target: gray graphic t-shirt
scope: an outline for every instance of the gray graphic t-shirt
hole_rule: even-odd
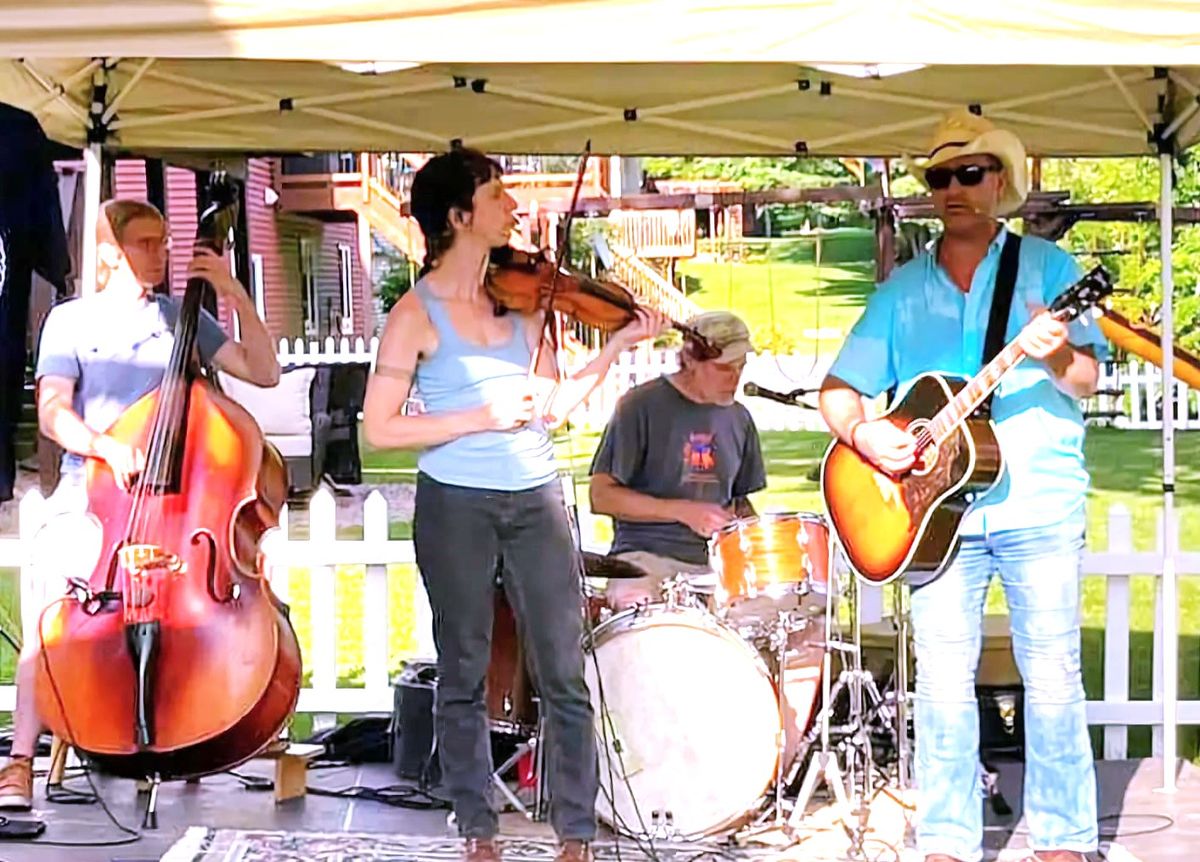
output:
[[[759,436],[749,412],[739,403],[728,405],[699,404],[685,397],[665,377],[646,382],[627,393],[618,404],[591,465],[590,474],[605,473],[627,488],[661,499],[687,499],[730,506],[735,499],[765,488],[766,482]],[[637,522],[615,519],[615,535],[611,552],[646,551],[699,565],[708,564],[707,541],[679,522]]]
[[[47,374],[76,380],[73,408],[90,428],[101,433],[110,427],[128,407],[159,385],[174,347],[174,327],[182,304],[179,298],[156,294],[135,305],[101,293],[71,300],[54,307],[46,318],[40,340],[36,375],[39,380]],[[206,312],[202,312],[196,340],[202,360],[209,362],[228,338],[216,320]],[[62,463],[62,479],[77,479],[82,475],[84,458],[66,451]]]

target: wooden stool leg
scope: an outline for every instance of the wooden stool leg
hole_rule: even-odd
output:
[[[52,739],[49,771],[47,782],[48,786],[61,786],[67,758],[70,747],[64,740],[56,735]]]
[[[305,796],[307,788],[307,758],[284,754],[277,758],[275,769],[275,799],[276,803]]]

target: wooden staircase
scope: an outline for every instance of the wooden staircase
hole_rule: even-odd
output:
[[[361,216],[374,230],[401,253],[418,264],[423,262],[425,254],[424,240],[416,221],[402,211],[407,200],[412,173],[399,173],[394,170],[394,157],[408,154],[364,154],[358,155],[359,170],[354,172],[320,173],[284,173],[279,177],[281,207],[288,211],[312,213],[354,212]]]
[[[617,281],[623,284],[635,294],[640,303],[661,312],[677,322],[683,322],[704,310],[689,298],[630,249],[618,241],[609,240],[608,245],[613,257],[609,270]]]

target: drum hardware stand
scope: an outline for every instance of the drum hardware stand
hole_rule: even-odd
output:
[[[847,592],[851,623],[851,643],[835,642],[832,636],[834,626],[832,589],[826,607],[826,640],[822,678],[824,706],[818,718],[820,749],[814,753],[784,831],[794,838],[796,829],[806,818],[807,807],[819,778],[823,778],[833,791],[839,814],[850,842],[850,858],[865,858],[864,842],[868,829],[869,803],[874,794],[874,757],[870,734],[871,719],[886,702],[879,692],[871,673],[862,667],[860,586],[855,575],[850,571]],[[830,724],[836,703],[843,689],[847,692],[849,707],[848,722],[836,729],[843,738],[835,752],[830,749]],[[850,667],[840,673],[836,685],[830,685],[833,650],[851,654]],[[833,580],[837,575],[834,563],[837,536],[831,536],[828,572]],[[844,780],[838,761],[838,752],[845,753],[847,774]],[[811,730],[801,747],[814,741]],[[885,720],[885,729],[891,733],[895,729]],[[853,808],[848,797],[853,794]]]
[[[541,821],[544,815],[543,795],[544,785],[544,765],[543,744],[545,719],[541,716],[540,701],[537,701],[539,716],[536,728],[529,737],[519,743],[511,756],[492,772],[491,781],[512,807],[527,819],[533,821]],[[531,753],[534,759],[534,798],[531,806],[526,806],[519,797],[508,785],[503,776],[515,769],[523,758]]]
[[[819,779],[823,779],[833,792],[840,818],[846,820],[850,808],[845,781],[837,759],[837,755],[830,747],[830,720],[832,716],[833,692],[831,688],[833,650],[844,648],[840,643],[835,644],[833,638],[834,609],[836,589],[829,589],[825,610],[825,639],[821,678],[823,706],[815,721],[820,740],[820,749],[813,754],[791,813],[784,827],[785,834],[794,839],[796,829],[806,817],[807,808]],[[831,583],[837,576],[834,568],[836,539],[831,535],[827,572]],[[788,781],[789,786],[797,775],[806,743],[810,744],[811,731],[803,741]],[[839,678],[837,692],[844,685],[843,680]]]
[[[893,616],[896,632],[896,660],[894,677],[895,681],[895,729],[897,764],[897,779],[900,790],[908,790],[912,785],[912,752],[908,733],[910,712],[908,687],[909,681],[909,642],[911,622],[908,589],[904,584],[896,583],[893,594],[894,607]]]

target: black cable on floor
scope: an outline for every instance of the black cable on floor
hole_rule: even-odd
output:
[[[435,810],[449,808],[449,803],[417,788],[404,785],[392,785],[379,788],[373,788],[359,785],[338,789],[315,787],[310,785],[306,792],[311,795],[350,799],[361,799],[376,802],[394,807],[416,810]],[[268,792],[273,790],[275,786],[273,780],[263,777],[246,775],[234,772],[226,773],[236,779],[248,790]]]

